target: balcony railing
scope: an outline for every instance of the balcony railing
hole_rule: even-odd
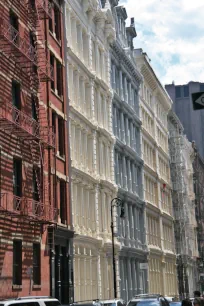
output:
[[[26,217],[34,221],[45,222],[47,223],[52,222],[52,223],[57,222],[57,209],[48,204],[44,204],[25,197],[18,197],[10,193],[0,193],[0,211],[1,215],[4,214],[19,217]]]
[[[21,138],[32,140],[38,140],[44,143],[48,147],[55,148],[55,136],[50,127],[38,125],[40,124],[32,118],[28,116],[23,112],[18,109],[10,103],[6,101],[0,101],[0,129],[16,135]]]
[[[47,58],[40,59],[38,55],[38,51],[29,41],[29,39],[23,38],[21,37],[19,32],[6,20],[4,18],[0,18],[0,36],[4,37],[4,39],[16,48],[26,59],[34,64],[38,69],[39,78],[43,80],[48,79],[52,79],[53,73],[52,69],[53,69],[50,64],[46,59]],[[45,50],[43,50],[44,56],[45,54]],[[15,55],[15,52],[11,51],[14,55]],[[3,47],[3,43],[2,41],[2,45]]]

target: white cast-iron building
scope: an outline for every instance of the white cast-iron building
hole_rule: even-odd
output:
[[[114,21],[109,0],[101,2],[97,0],[66,0],[67,57],[68,65],[68,82],[70,113],[70,125],[69,129],[71,153],[72,189],[72,201],[73,225],[75,233],[74,244],[74,289],[75,301],[80,301],[100,298],[105,299],[113,297],[113,285],[111,235],[110,205],[111,201],[116,195],[116,186],[114,182],[114,137],[112,131],[112,92],[110,82],[110,44],[115,38]]]
[[[139,88],[142,78],[141,74],[137,70],[133,53],[133,40],[136,35],[134,23],[134,19],[131,19],[131,25],[127,28],[125,23],[127,16],[125,8],[121,6],[114,7],[114,13],[116,28],[116,42],[112,43],[111,54],[111,81],[114,95],[113,98],[113,126],[114,134],[116,139],[114,155],[115,163],[115,178],[118,188],[118,197],[124,201],[125,205],[125,219],[118,218],[118,239],[120,243],[119,263],[120,285],[120,295],[125,301],[131,298],[136,294],[147,292],[147,269],[144,269],[146,263],[147,267],[147,251],[144,222],[144,212],[145,204],[143,200],[143,162],[141,156],[141,121],[139,117]]]
[[[142,124],[142,154],[144,161],[144,194],[146,205],[146,230],[149,252],[149,293],[160,293],[169,296],[175,296],[177,293],[177,282],[176,259],[174,236],[174,229],[171,194],[171,184],[169,158],[167,116],[172,104],[171,100],[151,67],[149,58],[140,48],[135,51],[136,62],[140,72],[143,76],[143,85],[140,91],[140,112]]]

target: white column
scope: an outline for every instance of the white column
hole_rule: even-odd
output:
[[[130,141],[129,128],[129,121],[127,115],[125,119],[126,133],[126,137],[125,141],[127,145],[130,145]]]
[[[112,114],[112,100],[108,95],[107,100],[107,127],[110,133],[111,132],[113,135],[113,129]]]
[[[121,118],[121,139],[124,143],[125,139],[125,133],[124,118],[124,114],[122,110],[120,114]]]
[[[132,86],[130,81],[129,83],[128,86],[129,84],[128,93],[129,103],[132,107]]]
[[[113,73],[112,77],[113,85],[113,89],[117,90],[116,89],[116,71],[115,67],[116,69],[115,64],[112,64],[112,73]]]
[[[133,258],[131,261],[132,280],[132,284],[133,288],[132,295],[133,297],[136,293],[137,295],[137,291],[136,287],[137,289],[136,275],[135,262]]]
[[[134,148],[134,136],[133,127],[133,123],[134,122],[130,121],[130,147],[133,148]]]
[[[87,172],[88,170],[88,153],[89,155],[88,148],[88,138],[87,131],[85,131],[84,136],[84,148],[85,162],[85,168]]]
[[[83,106],[82,107],[85,114],[87,114],[87,105],[86,102],[87,104],[86,98],[85,85],[85,81],[86,81],[84,77],[82,79],[82,101],[81,101]]]
[[[71,64],[69,64],[69,72],[68,70],[69,74],[69,78],[68,82],[69,86],[69,98],[72,103],[73,97],[73,68]]]
[[[132,295],[132,289],[133,291],[132,284],[132,280],[131,265],[131,261],[130,263],[131,258],[127,258],[128,277],[128,288],[130,298]]]
[[[128,191],[131,191],[131,183],[130,168],[130,161],[131,160],[127,159],[127,172],[128,186]]]
[[[79,80],[80,76],[79,71],[76,71],[76,90],[75,88],[76,92],[76,101],[75,102],[78,107],[80,107],[80,91]]]
[[[115,151],[115,167],[116,179],[116,183],[119,184],[119,164],[118,153],[119,152]]]
[[[104,51],[102,51],[101,54],[101,79],[105,81],[106,81],[105,78],[105,64]]]
[[[100,176],[103,177],[104,177],[103,161],[103,154],[104,152],[103,147],[103,143],[101,139],[99,139],[99,146],[100,150],[99,155],[100,172]]]
[[[105,232],[107,232],[107,216],[106,201],[106,195],[104,191],[102,191],[102,206],[103,210],[102,208],[103,214],[103,227]]]
[[[113,183],[115,180],[114,165],[114,146],[112,142],[110,145],[110,153],[109,157],[110,163],[110,178]]]
[[[97,138],[97,134],[95,130],[93,133],[93,170],[95,174],[96,176],[97,174],[97,144],[98,146]],[[98,160],[99,158],[98,163],[100,159],[100,158],[98,155]]]
[[[84,48],[83,35],[83,30],[81,26],[80,27],[80,47],[79,45],[81,58],[84,62],[84,50],[85,52]]]
[[[82,167],[83,158],[82,151],[82,133],[81,128],[80,126],[79,133],[79,158],[80,166]]]
[[[85,208],[84,201],[85,197],[84,190],[84,184],[81,184],[81,197],[80,201],[81,205],[81,227],[84,228],[85,222]]]
[[[101,106],[102,102],[101,95],[99,88],[97,88],[97,100],[98,114],[98,124],[100,125],[102,122],[102,110]]]
[[[123,186],[126,190],[127,186],[127,176],[126,161],[125,156],[122,157],[123,163]]]
[[[135,238],[135,239],[138,245],[138,234],[137,227],[138,229],[137,214],[137,208],[135,207],[133,207],[133,211],[134,221],[134,226],[135,236],[134,234]]]
[[[127,88],[128,90],[127,85],[127,80],[125,75],[124,78],[124,99],[128,104],[128,95]]]
[[[100,65],[99,60],[99,49],[97,41],[96,40],[95,47],[96,61],[96,74],[99,75],[100,68],[99,65]]]
[[[71,40],[71,43],[74,50],[77,51],[77,27],[76,20],[73,16],[71,21],[72,25],[72,34],[73,36]]]
[[[70,47],[71,43],[71,13],[69,9],[67,7],[66,10],[66,31],[68,35],[67,34],[67,39]]]
[[[124,99],[124,95],[123,80],[123,74],[121,69],[119,72],[120,85],[119,83],[120,87],[120,96],[123,101]]]

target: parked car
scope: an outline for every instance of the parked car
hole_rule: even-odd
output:
[[[104,306],[125,306],[126,304],[126,302],[124,300],[120,299],[113,299],[111,300],[103,300],[101,301],[100,299],[100,303]]]
[[[102,303],[98,300],[92,300],[94,301],[90,300],[92,301],[77,302],[74,302],[74,303],[67,305],[70,306],[102,306]]]
[[[127,306],[170,306],[169,302],[161,295],[157,294],[139,294],[141,295],[137,295],[132,299],[128,302]]]
[[[0,306],[59,306],[59,305],[61,306],[60,302],[56,299],[51,297],[45,296],[30,296],[28,297],[20,297],[15,299],[3,300],[0,301]]]
[[[174,298],[175,297],[171,297],[165,296],[165,299],[169,302],[173,302]]]
[[[180,301],[176,301],[174,302],[170,302],[170,306],[181,306],[182,303]]]

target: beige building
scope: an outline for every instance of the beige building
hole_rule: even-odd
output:
[[[66,26],[67,36],[68,86],[70,105],[70,125],[69,129],[71,153],[72,189],[72,207],[73,225],[75,233],[74,244],[74,289],[75,301],[90,300],[100,298],[104,299],[113,298],[113,288],[112,259],[110,207],[111,201],[117,194],[114,179],[114,162],[113,157],[114,137],[112,131],[112,92],[110,84],[110,57],[109,52],[110,44],[115,38],[114,22],[111,11],[110,1],[103,1],[103,8],[100,0],[66,0]]]
[[[172,195],[173,203],[175,236],[177,259],[178,283],[178,287],[179,295],[182,299],[193,295],[193,292],[198,289],[198,281],[197,260],[198,256],[197,235],[197,224],[195,214],[195,198],[193,182],[193,170],[194,150],[191,144],[183,133],[183,127],[179,119],[173,111],[170,111],[168,116],[169,138],[169,145],[171,168],[172,190]]]
[[[149,57],[140,49],[136,49],[135,54],[138,68],[143,76],[143,84],[140,90],[140,114],[142,122],[142,151],[144,162],[144,194],[146,205],[146,230],[149,253],[149,293],[160,293],[164,295],[171,296],[177,295],[177,281],[176,260],[174,236],[174,230],[172,206],[170,173],[168,143],[168,133],[167,116],[172,104],[171,100],[158,79],[150,64]]]

